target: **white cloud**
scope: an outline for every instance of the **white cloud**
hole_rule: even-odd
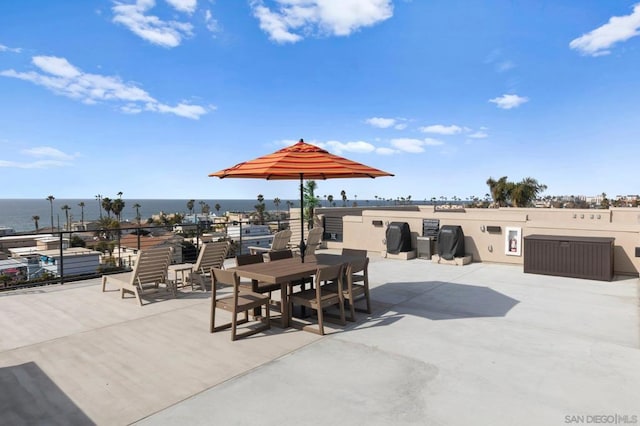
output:
[[[385,147],[381,147],[376,149],[376,153],[380,155],[392,155],[398,153],[398,151],[390,148]]]
[[[512,61],[508,60],[506,60],[496,64],[496,70],[499,72],[505,72],[515,67],[515,65]]]
[[[218,22],[213,16],[210,10],[206,10],[205,13],[205,23],[206,27],[210,32],[215,34],[219,32],[220,32],[220,26]]]
[[[178,11],[190,14],[196,10],[197,4],[197,0],[166,0],[166,2],[172,6],[172,7]]]
[[[277,9],[276,13],[265,5],[265,0],[251,0],[250,4],[254,15],[260,21],[260,28],[267,33],[272,40],[279,43],[292,43],[302,40],[303,36],[313,34],[324,35],[347,36],[363,27],[372,26],[391,17],[393,13],[392,0],[272,0]]]
[[[193,27],[190,23],[174,21],[163,21],[159,17],[145,14],[155,6],[155,0],[137,0],[135,4],[128,4],[116,2],[112,9],[114,13],[113,22],[123,25],[140,37],[152,43],[165,47],[176,47],[181,43],[183,38],[191,36]],[[175,3],[184,4],[189,2],[183,1],[174,0]]]
[[[374,127],[381,128],[388,128],[394,126],[396,123],[396,119],[391,118],[373,117],[365,120],[366,123],[369,124]]]
[[[65,153],[57,149],[52,147],[43,146],[41,147],[35,147],[21,151],[25,154],[35,157],[40,158],[44,158],[48,157],[52,159],[64,161],[69,161],[78,156],[78,154],[73,155]]]
[[[196,119],[207,113],[207,108],[182,102],[175,106],[171,106],[161,103],[144,90],[131,83],[123,82],[119,77],[107,76],[97,74],[85,73],[71,64],[64,58],[49,56],[37,56],[32,58],[32,63],[42,71],[18,72],[12,69],[0,71],[0,76],[11,77],[31,82],[44,87],[57,94],[81,101],[86,104],[95,104],[99,102],[107,102],[124,103],[119,109],[127,113],[137,113],[143,110],[165,113],[170,113],[187,118]]]
[[[420,153],[425,151],[425,146],[434,146],[443,145],[443,142],[435,139],[428,138],[421,140],[422,139],[406,138],[391,139],[391,145],[398,150],[405,152],[414,153]]]
[[[467,136],[470,138],[475,139],[483,139],[488,137],[488,134],[483,130],[479,130]]]
[[[446,125],[436,124],[437,125],[432,125],[424,127],[420,127],[419,130],[424,133],[431,133],[443,135],[452,135],[461,133],[463,129],[456,125],[444,126]]]
[[[640,3],[633,5],[633,12],[628,15],[617,17],[611,17],[607,23],[571,41],[569,45],[571,49],[574,49],[585,55],[596,56],[606,55],[610,53],[609,48],[619,42],[625,41],[640,34]]]
[[[366,123],[374,127],[381,128],[390,128],[392,127],[397,130],[402,130],[406,129],[408,125],[406,124],[407,119],[401,118],[389,118],[377,117],[373,117],[365,120]]]
[[[375,151],[375,146],[367,142],[361,141],[356,141],[343,143],[338,141],[328,141],[325,143],[318,144],[331,152],[340,155],[344,152],[369,153]]]
[[[41,169],[57,167],[63,167],[72,165],[72,160],[80,155],[78,154],[67,154],[53,147],[41,146],[43,147],[38,147],[22,150],[22,154],[27,156],[36,158],[36,161],[16,161],[0,160],[0,167],[7,168],[36,169]]]
[[[517,95],[513,94],[504,94],[504,95],[489,100],[489,102],[495,103],[499,108],[504,109],[510,109],[515,108],[529,101],[529,99],[525,97],[521,97]]]
[[[21,53],[22,49],[20,48],[12,48],[2,44],[0,44],[0,52],[8,52],[17,53]]]

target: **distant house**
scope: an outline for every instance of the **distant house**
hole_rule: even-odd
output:
[[[139,235],[129,234],[121,237],[120,242],[121,251],[120,256],[122,258],[129,257],[133,255],[137,255],[138,251],[147,249],[152,247],[168,245],[173,249],[173,258],[172,263],[182,263],[182,243],[184,239],[180,236],[169,234],[156,236],[150,235]],[[117,255],[115,251],[113,255]]]

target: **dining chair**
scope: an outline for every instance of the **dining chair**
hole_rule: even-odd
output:
[[[341,254],[344,256],[361,257],[367,257],[367,250],[363,249],[342,248]]]
[[[270,301],[270,305],[274,305],[278,310],[282,310],[280,303],[285,303],[286,295],[281,295],[282,301],[272,300],[272,292],[275,291],[281,290],[281,285],[268,283],[256,280],[247,281],[241,280],[240,283],[241,288],[262,294],[267,293]],[[236,265],[240,266],[265,262],[264,261],[263,253],[257,253],[255,254],[244,254],[236,256]],[[259,315],[258,309],[256,310],[255,315]]]
[[[369,257],[365,257],[353,260],[347,265],[345,274],[347,283],[345,288],[343,288],[343,294],[345,301],[348,301],[350,309],[350,321],[355,321],[355,310],[362,312],[371,313],[371,307],[368,274]],[[366,303],[366,309],[356,309],[355,304],[356,298],[359,298],[363,296]]]
[[[345,319],[343,295],[342,288],[343,288],[344,264],[339,264],[327,267],[320,268],[316,271],[315,278],[316,284],[314,288],[295,293],[289,295],[289,307],[288,312],[289,318],[289,322],[292,326],[319,334],[324,336],[324,316],[323,309],[335,305],[338,307],[340,314],[339,324],[346,325]],[[293,305],[299,305],[304,306],[316,311],[318,324],[317,328],[306,325],[302,326],[292,320]],[[327,285],[332,282],[337,284],[337,289],[333,290]],[[326,320],[331,322],[331,318],[327,317]]]
[[[210,317],[210,332],[213,333],[231,327],[231,339],[232,341],[264,331],[271,328],[269,306],[269,297],[261,294],[245,290],[240,287],[240,281],[238,276],[235,271],[211,268],[212,286],[212,297]],[[237,331],[237,326],[249,322],[249,311],[260,307],[265,306],[266,315],[264,325],[239,333]],[[231,322],[216,326],[215,323],[216,309],[220,308],[229,312],[232,314]],[[232,295],[225,296],[218,298],[218,287],[223,286],[233,286],[233,291]],[[244,312],[244,318],[238,321],[237,314]]]
[[[307,278],[303,278],[293,281],[288,284],[288,290],[290,295],[293,291],[293,287],[300,286],[301,290],[305,290],[306,284],[310,284],[311,288],[313,285],[313,280],[312,276]],[[284,259],[293,258],[293,252],[290,250],[280,250],[282,251],[270,252],[267,255],[270,261],[275,261]]]

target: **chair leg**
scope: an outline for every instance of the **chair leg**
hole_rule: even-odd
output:
[[[215,313],[216,309],[215,307],[215,303],[212,303],[211,305],[210,324],[210,333],[214,333],[215,327]]]
[[[231,327],[232,329],[231,340],[234,341],[236,340],[236,336],[237,320],[237,314],[236,312],[232,312],[232,323]],[[246,310],[245,313],[246,315]]]
[[[323,314],[323,310],[321,306],[318,306],[317,313],[319,332],[320,335],[324,335]],[[341,313],[341,319],[344,320],[344,310],[342,310]]]
[[[351,299],[346,299],[349,303],[350,312],[350,316],[349,320],[353,322],[355,322],[355,305],[353,300]]]

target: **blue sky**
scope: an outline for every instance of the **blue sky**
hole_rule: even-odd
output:
[[[276,150],[301,138],[349,158],[396,174],[391,178],[318,181],[317,194],[338,196],[343,189],[350,199],[458,197],[485,196],[487,178],[506,176],[515,181],[532,176],[548,186],[547,195],[638,194],[637,160],[640,156],[640,103],[640,2],[615,0],[496,1],[418,0],[20,0],[0,3],[0,198],[92,198],[96,193],[113,197],[121,190],[126,198],[254,199],[259,192],[267,198],[297,199],[297,183],[209,178],[207,174]]]

